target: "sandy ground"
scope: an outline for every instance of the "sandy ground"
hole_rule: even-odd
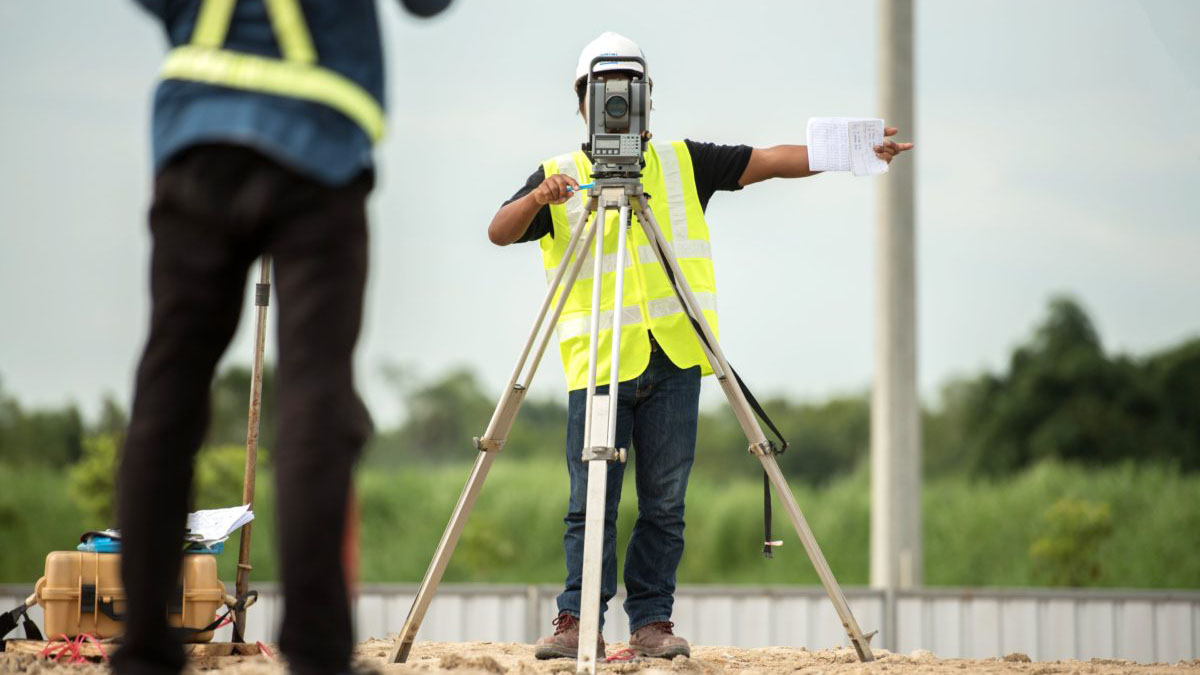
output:
[[[769,648],[751,649],[693,646],[691,659],[681,657],[671,660],[642,658],[601,664],[597,671],[608,673],[682,673],[692,675],[739,674],[789,674],[884,673],[893,674],[982,672],[1045,675],[1053,673],[1136,674],[1167,674],[1200,673],[1200,659],[1176,664],[1138,664],[1124,659],[1095,659],[1084,661],[1031,662],[1024,654],[1012,654],[996,659],[942,659],[923,649],[906,655],[875,650],[876,661],[868,664],[859,663],[852,649],[809,651],[802,648]],[[359,645],[355,654],[360,670],[387,675],[424,675],[447,672],[456,675],[532,675],[574,672],[575,661],[565,659],[539,661],[533,658],[531,645],[492,643],[443,643],[417,642],[407,664],[384,664],[391,643],[372,639]],[[191,664],[191,675],[217,670],[245,675],[279,675],[285,671],[281,663],[260,656],[200,660]],[[107,673],[106,666],[74,666],[50,664],[31,655],[0,654],[0,673],[53,673]],[[608,646],[608,655],[615,655],[627,646],[619,643]]]

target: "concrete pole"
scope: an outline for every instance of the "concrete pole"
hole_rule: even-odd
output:
[[[892,591],[920,586],[923,580],[921,487],[920,416],[916,374],[916,279],[914,217],[914,168],[912,156],[903,156],[894,162],[888,174],[880,178],[876,233],[875,375],[871,405],[871,540],[870,585]],[[901,140],[915,139],[913,93],[913,0],[879,0],[880,28],[878,73],[881,114],[887,126],[899,127]],[[892,628],[884,638],[894,643],[894,621]]]

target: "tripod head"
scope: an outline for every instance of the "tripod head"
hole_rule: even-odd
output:
[[[600,180],[608,178],[631,178],[640,177],[644,162],[642,155],[649,137],[648,122],[650,91],[644,58],[635,56],[602,55],[592,59],[589,69],[587,87],[589,96],[588,109],[588,140],[581,147],[593,164],[593,176]],[[638,63],[643,72],[631,71],[632,79],[597,80],[596,65],[622,62]]]

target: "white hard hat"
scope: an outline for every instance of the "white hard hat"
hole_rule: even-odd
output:
[[[588,76],[592,60],[599,56],[606,56],[645,57],[640,47],[632,40],[614,32],[605,32],[586,45],[580,53],[576,71],[575,85]],[[644,69],[640,63],[619,61],[617,62],[602,62],[597,64],[596,72],[619,70],[633,71],[645,75]]]

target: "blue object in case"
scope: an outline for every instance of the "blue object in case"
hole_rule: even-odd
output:
[[[101,553],[120,553],[121,549],[120,539],[105,535],[97,534],[90,534],[76,547],[78,551]],[[218,542],[210,546],[202,546],[196,543],[190,543],[184,548],[184,552],[190,554],[219,554],[223,552],[225,542]]]
[[[120,553],[120,540],[115,538],[103,535],[92,535],[78,545],[77,550],[86,552],[109,553]]]

